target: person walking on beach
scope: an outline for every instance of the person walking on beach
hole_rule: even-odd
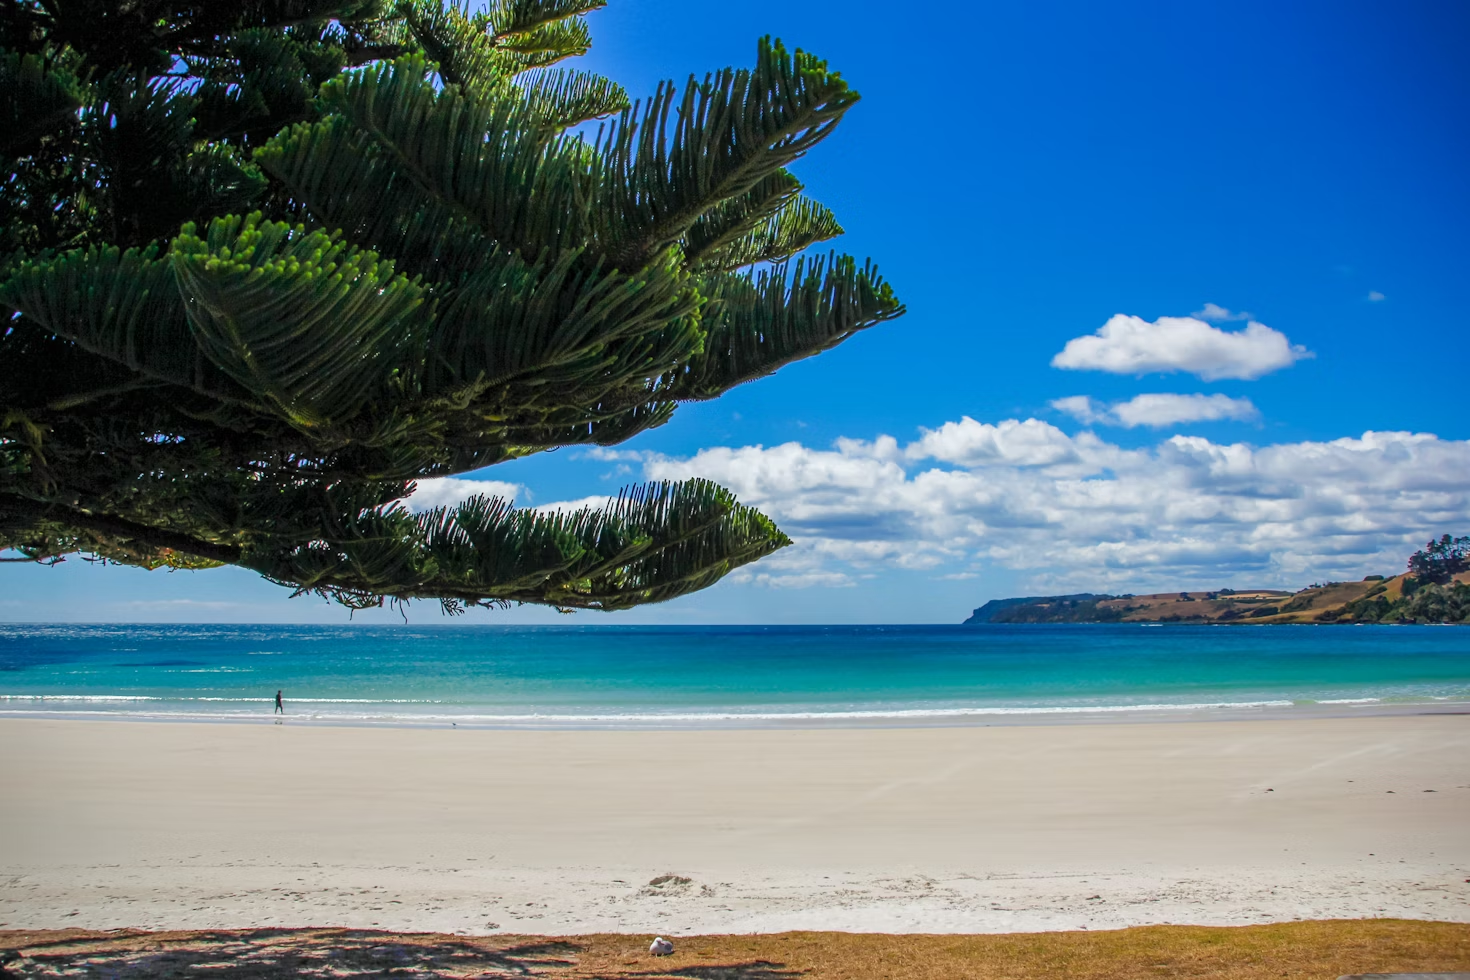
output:
[[[284,714],[283,702],[282,699],[282,690],[277,690],[275,697],[275,706],[274,713]]]

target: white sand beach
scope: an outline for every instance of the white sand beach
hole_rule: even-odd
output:
[[[1116,927],[1152,923],[1242,924],[1278,920],[1380,916],[1470,921],[1470,715],[890,729],[675,731],[489,731],[50,720],[0,720],[0,928],[191,928],[330,925],[408,930],[563,934],[599,932],[730,933],[811,929],[898,932],[998,932]]]

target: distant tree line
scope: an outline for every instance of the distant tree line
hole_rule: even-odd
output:
[[[989,620],[994,623],[1090,623],[1117,622],[1123,619],[1124,611],[1115,607],[1099,606],[1099,600],[1077,600],[1059,599],[1055,601],[1012,606],[998,611]]]
[[[1443,585],[1451,582],[1454,576],[1470,569],[1470,535],[1454,538],[1445,533],[1439,540],[1429,542],[1424,549],[1414,553],[1408,561],[1408,573],[1421,583]]]
[[[1386,585],[1377,586],[1360,599],[1348,604],[1338,621],[1394,623],[1470,623],[1470,584],[1453,581],[1457,575],[1470,570],[1470,536],[1454,537],[1445,533],[1441,538],[1428,542],[1425,548],[1415,552],[1409,559],[1400,598],[1388,599]]]

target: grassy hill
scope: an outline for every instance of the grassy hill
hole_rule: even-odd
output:
[[[1085,594],[993,600],[975,611],[965,624],[996,623],[1095,623],[1118,622],[1286,624],[1299,623],[1424,622],[1470,623],[1470,572],[1461,572],[1447,585],[1423,585],[1407,574],[1389,577],[1372,576],[1362,581],[1319,584],[1295,592],[1267,589],[1222,590],[1209,592],[1188,591],[1135,595]]]

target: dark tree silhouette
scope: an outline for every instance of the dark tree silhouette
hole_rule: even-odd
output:
[[[0,549],[23,560],[54,561],[78,552],[147,568],[237,565],[357,607],[418,598],[438,598],[449,611],[514,601],[611,610],[685,595],[790,542],[771,521],[707,481],[630,487],[608,508],[547,515],[484,497],[414,515],[402,503],[420,478],[458,474],[557,447],[614,444],[667,421],[679,403],[711,399],[903,312],[873,267],[846,256],[796,257],[842,230],[829,210],[804,196],[789,166],[827,136],[858,96],[816,57],[762,40],[754,66],[663,85],[636,104],[611,80],[559,65],[590,45],[584,16],[602,0],[492,0],[480,14],[437,0],[86,0],[7,0],[0,22],[0,145],[7,172],[0,214]]]
[[[1422,584],[1446,584],[1457,574],[1470,569],[1470,536],[1454,538],[1447,533],[1438,540],[1428,542],[1425,548],[1414,553],[1408,560],[1407,572]]]

